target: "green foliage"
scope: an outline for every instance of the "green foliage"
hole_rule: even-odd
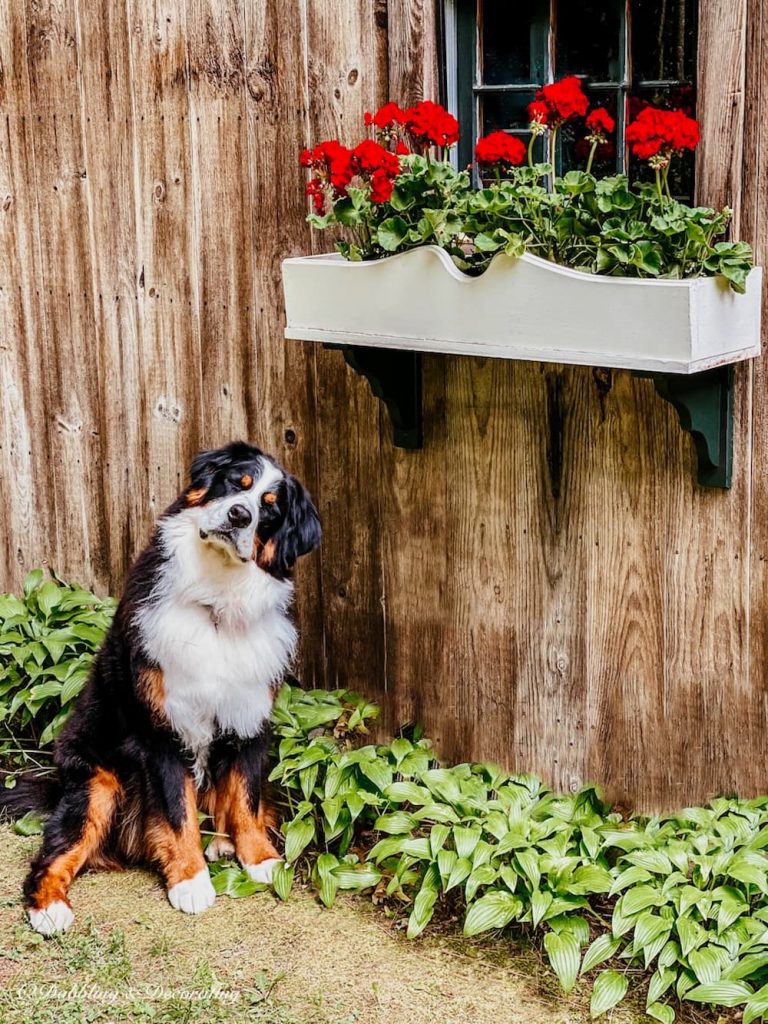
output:
[[[101,643],[114,613],[115,603],[111,598],[101,599],[75,585],[67,585],[54,578],[46,579],[42,570],[36,569],[27,576],[22,600],[10,594],[0,595],[0,721],[11,739],[0,741],[0,753],[7,760],[20,766],[27,762],[25,749],[47,746],[54,739],[87,678],[93,656]]]
[[[337,242],[339,250],[350,260],[375,259],[426,244],[437,244],[448,251],[459,268],[474,275],[484,271],[499,251],[518,258],[526,250],[549,261],[594,274],[625,277],[677,279],[722,274],[734,290],[742,293],[752,264],[752,250],[747,243],[722,241],[732,211],[688,206],[673,199],[659,184],[632,183],[622,174],[600,179],[575,169],[553,179],[550,164],[512,168],[508,177],[479,190],[471,189],[467,171],[457,172],[447,163],[412,155],[401,158],[401,170],[389,203],[373,203],[367,190],[351,188],[322,216],[311,214],[308,220],[319,229],[335,224],[351,230],[354,241]]]
[[[768,1017],[768,797],[744,801],[722,798],[671,816],[627,820],[604,804],[593,788],[569,795],[554,794],[532,776],[506,773],[488,764],[439,765],[426,738],[400,736],[387,745],[365,742],[378,707],[346,691],[305,691],[285,684],[276,697],[273,713],[272,781],[282,808],[285,862],[276,866],[272,887],[281,900],[288,899],[297,876],[312,886],[325,906],[333,905],[338,893],[372,891],[391,915],[402,916],[409,938],[419,936],[436,914],[461,914],[465,935],[499,933],[506,929],[540,933],[545,954],[566,993],[587,976],[592,982],[591,1014],[598,1018],[623,1000],[633,978],[644,978],[647,1014],[662,1024],[672,1024],[680,1002],[742,1009],[744,1024]],[[114,604],[37,573],[29,574],[23,601],[6,595],[0,598],[0,713],[21,737],[41,728],[40,740],[48,742],[63,720],[113,614]],[[232,862],[212,865],[213,884],[219,894],[241,899],[263,889]],[[17,825],[24,835],[40,831],[40,817],[30,814]]]
[[[633,977],[646,977],[647,1014],[663,1024],[671,1024],[680,1001],[723,1007],[743,1007],[745,1024],[768,1013],[768,798],[745,801],[718,799],[706,808],[689,808],[675,816],[626,820],[606,806],[591,787],[573,795],[555,795],[532,776],[508,774],[486,764],[440,767],[427,739],[399,737],[386,746],[362,742],[378,709],[361,698],[343,691],[305,691],[285,685],[275,701],[272,780],[284,802],[285,866],[275,879],[275,889],[286,899],[295,876],[301,874],[329,907],[339,891],[373,891],[391,914],[407,917],[407,935],[415,938],[439,912],[462,913],[465,935],[496,933],[508,928],[542,932],[545,954],[566,993],[583,977],[592,979],[591,1015],[598,1018],[624,999]]]
[[[514,255],[523,247],[544,259],[595,274],[630,277],[681,279],[704,274],[723,274],[735,290],[743,292],[753,255],[748,244],[715,241],[723,236],[731,216],[728,210],[719,213],[704,207],[692,208],[674,200],[649,183],[630,185],[624,174],[600,179],[581,171],[571,171],[556,180],[552,192],[539,184],[551,168],[544,165],[516,170],[509,179],[465,196],[459,215],[471,244],[459,265],[470,271],[484,270],[495,253],[502,250]]]

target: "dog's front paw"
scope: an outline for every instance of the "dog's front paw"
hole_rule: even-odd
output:
[[[206,859],[210,862],[214,862],[223,858],[234,857],[235,851],[234,843],[226,836],[215,836],[208,845],[205,851]]]
[[[170,888],[167,893],[169,901],[174,908],[185,913],[194,914],[201,913],[213,906],[216,896],[207,868],[204,868],[190,879],[178,883]]]
[[[65,932],[69,929],[74,920],[74,914],[71,908],[66,902],[56,900],[44,908],[28,910],[28,915],[31,926],[36,932],[47,937]]]
[[[257,864],[244,864],[243,868],[251,879],[256,882],[270,884],[272,880],[274,866],[281,861],[281,858],[268,858]]]

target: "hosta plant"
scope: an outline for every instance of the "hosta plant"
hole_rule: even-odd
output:
[[[27,576],[22,598],[7,593],[0,595],[0,749],[11,762],[26,763],[23,750],[47,746],[59,731],[73,702],[85,683],[94,654],[100,645],[113,615],[115,604],[112,598],[102,599],[76,585],[65,584],[55,578],[46,578],[42,570],[36,569]]]
[[[573,76],[542,88],[529,107],[530,143],[527,149],[518,138],[498,130],[477,141],[475,159],[484,187],[473,190],[468,171],[455,170],[447,155],[458,138],[459,123],[439,105],[426,101],[404,111],[392,101],[365,119],[374,134],[351,149],[332,139],[303,152],[301,162],[312,173],[305,188],[314,206],[308,220],[316,227],[345,229],[336,246],[351,260],[374,259],[426,244],[436,244],[447,250],[461,270],[480,274],[498,251],[517,257],[527,251],[551,261],[593,274],[674,279],[722,274],[734,290],[743,292],[753,258],[748,244],[724,240],[732,211],[688,206],[672,197],[669,171],[684,152],[693,150],[699,142],[698,123],[682,111],[643,107],[627,129],[626,137],[634,156],[648,168],[652,181],[631,183],[624,174],[598,178],[591,172],[596,154],[609,145],[615,124],[605,108],[590,110],[580,80]],[[560,177],[552,173],[558,133],[575,124],[582,124],[586,169],[573,170]],[[534,163],[534,144],[543,136],[546,162]]]

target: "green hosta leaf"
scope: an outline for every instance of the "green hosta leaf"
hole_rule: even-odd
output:
[[[688,962],[700,983],[713,983],[719,981],[722,973],[722,963],[719,953],[710,946],[690,951],[688,958]]]
[[[467,857],[459,857],[455,863],[452,869],[445,888],[446,892],[455,887],[463,883],[469,876],[472,870],[472,863]]]
[[[258,883],[249,878],[246,872],[235,866],[229,865],[212,875],[212,884],[217,895],[225,895],[231,898],[244,898],[252,895],[258,891],[263,891],[267,889],[267,884]]]
[[[751,1024],[751,1022],[758,1018],[768,1017],[768,985],[766,985],[752,995],[751,995],[746,1004],[743,1013],[742,1024]]]
[[[475,848],[481,837],[481,831],[478,829],[456,826],[453,830],[453,838],[457,854],[461,858],[471,858]]]
[[[24,836],[30,836],[42,834],[45,821],[45,817],[36,811],[29,811],[12,823],[12,828],[15,833]]]
[[[430,792],[426,787],[418,785],[414,782],[406,781],[392,783],[384,791],[385,798],[392,803],[402,803],[406,802],[419,806],[430,803],[432,799]]]
[[[662,901],[659,890],[649,885],[641,885],[627,890],[621,898],[621,916],[630,917],[652,906],[658,906]]]
[[[614,938],[611,934],[607,933],[600,936],[589,946],[584,955],[580,973],[583,975],[597,966],[615,955],[621,945],[621,939]]]
[[[653,975],[650,982],[647,997],[647,1002],[649,1005],[657,1002],[674,983],[676,978],[676,971],[668,966],[657,970]]]
[[[433,858],[436,858],[443,847],[450,833],[450,828],[443,824],[434,824],[431,829],[429,839],[430,851]]]
[[[680,942],[682,955],[687,958],[691,951],[699,946],[707,940],[707,932],[695,921],[689,917],[679,917],[676,923],[676,928]]]
[[[309,817],[290,822],[285,829],[285,858],[287,862],[292,863],[298,858],[315,836],[315,824]]]
[[[576,894],[605,893],[611,890],[613,880],[609,871],[605,868],[598,865],[586,865],[577,869],[572,876],[572,880],[568,887],[569,891]]]
[[[614,970],[607,970],[600,973],[595,980],[590,1003],[590,1016],[595,1018],[606,1012],[618,1004],[624,997],[628,988],[628,980],[626,976]]]
[[[392,782],[392,770],[390,766],[382,760],[362,761],[359,766],[360,770],[377,788],[383,792]]]
[[[562,989],[566,994],[570,992],[574,986],[578,975],[580,963],[580,952],[579,945],[575,937],[569,932],[558,933],[551,931],[544,936],[544,944],[551,965],[560,982]]]
[[[516,859],[522,871],[529,880],[533,889],[538,888],[541,875],[539,864],[539,858],[533,850],[522,850],[517,853]]]
[[[414,822],[411,816],[404,812],[397,812],[380,816],[374,824],[374,828],[378,831],[393,835],[403,834],[411,832],[414,826]]]
[[[551,892],[535,890],[531,895],[530,901],[531,905],[531,914],[532,922],[535,928],[543,920],[552,903],[553,899]]]
[[[413,744],[408,740],[404,738],[395,738],[389,746],[398,766],[402,761],[413,749]]]
[[[636,923],[634,933],[634,949],[637,953],[652,944],[663,936],[665,942],[674,922],[649,911],[646,911],[639,916]],[[662,942],[656,952],[661,949]]]
[[[753,993],[751,988],[743,982],[722,982],[718,982],[701,984],[692,988],[685,993],[684,998],[689,1001],[728,1007],[733,1007],[747,1002]]]
[[[470,904],[480,886],[493,884],[497,879],[500,872],[490,864],[484,864],[473,871],[467,881],[465,888],[465,901]]]
[[[671,1006],[657,1002],[651,1005],[646,1008],[646,1014],[663,1024],[674,1024],[675,1016],[675,1011]]]
[[[287,865],[284,861],[279,861],[273,868],[272,881],[273,889],[280,899],[284,901],[288,899],[292,887],[294,874],[294,869],[293,865]]]
[[[329,853],[319,855],[316,865],[317,874],[319,879],[319,897],[326,907],[331,907],[334,903],[338,887],[338,881],[334,873],[339,864],[337,857]]]
[[[333,871],[339,889],[360,892],[377,885],[382,876],[380,871],[368,864],[355,867],[342,864]]]
[[[639,882],[644,882],[649,880],[652,876],[645,868],[637,866],[633,866],[624,870],[617,875],[613,881],[610,891],[610,895],[614,895],[624,889],[631,885],[635,885]]]
[[[432,918],[434,911],[434,907],[439,891],[439,879],[434,864],[426,872],[420,889],[414,901],[414,906],[409,919],[407,934],[407,938],[413,938],[420,934]]]
[[[498,930],[503,928],[520,914],[523,908],[521,901],[510,893],[502,890],[493,890],[485,894],[470,906],[464,922],[464,934],[468,936],[476,935],[489,930]]]

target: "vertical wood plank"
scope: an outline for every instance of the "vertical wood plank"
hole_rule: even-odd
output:
[[[80,120],[79,61],[74,0],[38,0],[26,3],[26,51],[30,88],[41,257],[41,314],[45,322],[46,364],[45,396],[49,426],[49,478],[53,489],[57,541],[55,567],[58,573],[104,590],[108,582],[106,508],[102,490],[101,469],[105,454],[100,432],[98,362],[94,352],[96,330],[90,274],[92,254],[88,221],[88,185]]]
[[[317,349],[317,430],[320,509],[324,525],[322,577],[328,686],[346,685],[378,696],[384,689],[384,633],[382,608],[379,407],[366,382],[347,368],[340,353]],[[310,143],[333,137],[352,144],[364,135],[363,116],[379,99],[372,69],[377,51],[375,7],[359,0],[342,6],[332,0],[313,0],[307,5],[308,83],[310,102]],[[327,233],[314,240],[314,251],[326,251],[333,244]]]
[[[125,454],[140,451],[141,415],[137,290],[133,120],[129,50],[129,30],[125,4],[100,0],[77,0],[76,46],[79,53],[79,83],[84,157],[88,184],[87,203],[89,224],[91,299],[95,313],[95,335],[91,342],[97,358],[99,431],[102,442],[102,483],[108,528],[106,532],[108,578],[114,592],[119,591],[125,569],[144,543],[144,520],[147,503],[147,480],[141,464]]]
[[[133,109],[134,169],[137,244],[134,269],[139,305],[141,395],[139,460],[146,477],[144,530],[180,490],[192,455],[201,445],[202,398],[201,393],[200,334],[196,277],[197,241],[195,237],[184,10],[176,0],[127,0],[130,35],[130,57]]]
[[[188,0],[186,21],[189,79],[193,179],[194,183],[199,315],[201,335],[202,427],[206,445],[214,446],[248,436],[249,408],[253,410],[254,350],[254,321],[252,304],[253,244],[251,233],[251,199],[246,146],[247,140],[245,117],[244,20],[241,0]]]
[[[449,480],[446,447],[445,387],[446,357],[423,356],[424,449],[415,453],[393,447],[391,428],[386,416],[382,418],[381,459],[382,541],[386,669],[383,729],[390,731],[415,720],[426,726],[439,749],[447,748],[449,740],[442,730],[452,722],[453,682],[442,670],[446,649],[445,624],[449,616],[448,583],[451,556],[447,517]],[[385,11],[387,30],[387,68],[379,99],[395,101],[405,108],[424,99],[438,99],[435,5],[421,0],[388,0]]]
[[[768,784],[763,753],[768,733],[768,701],[766,695],[766,673],[768,669],[768,373],[764,340],[762,357],[752,363],[752,418],[751,499],[749,529],[749,655],[748,730],[743,734],[741,759],[747,793],[764,793]],[[753,245],[756,262],[764,266],[768,260],[768,173],[765,168],[768,145],[768,6],[763,0],[748,4],[745,86],[746,105],[743,156],[741,223],[740,235]],[[768,309],[768,281],[764,281],[763,310]]]
[[[30,568],[56,562],[56,541],[49,480],[48,439],[49,422],[43,384],[45,377],[45,338],[40,307],[41,274],[28,82],[26,70],[26,28],[23,8],[11,0],[0,0],[0,377],[3,393],[0,433],[0,482],[5,496],[6,512],[0,551],[1,587],[18,589]]]
[[[255,354],[254,376],[248,383],[254,395],[250,433],[257,443],[283,460],[288,469],[302,480],[318,501],[322,492],[317,467],[314,350],[313,344],[285,341],[281,262],[285,257],[310,252],[312,238],[306,219],[306,203],[298,169],[298,155],[309,138],[306,51],[306,0],[270,0],[245,6],[247,146],[250,183],[250,219],[254,250],[252,287],[253,334],[249,341]],[[322,547],[318,553],[299,562],[296,573],[297,617],[301,640],[297,672],[306,686],[323,686],[325,681],[321,576]]]

